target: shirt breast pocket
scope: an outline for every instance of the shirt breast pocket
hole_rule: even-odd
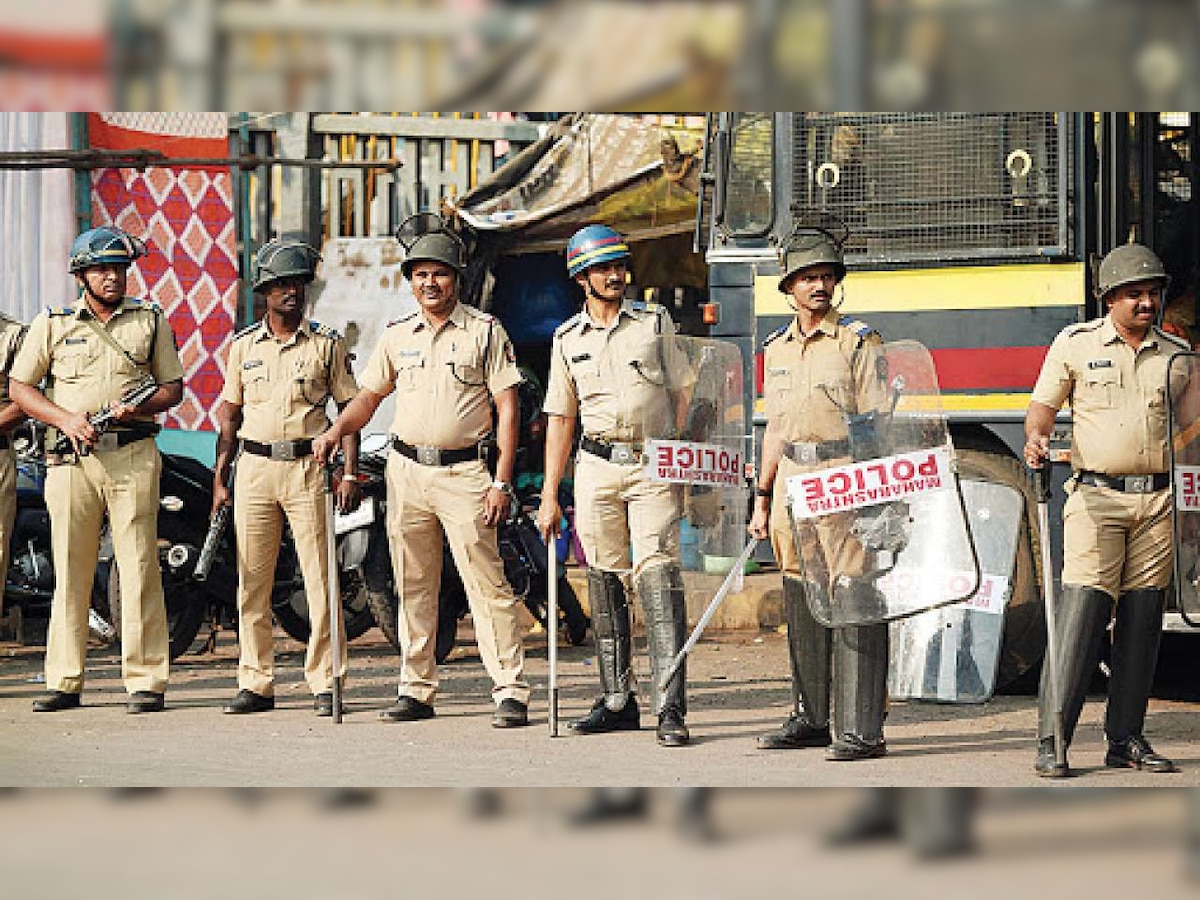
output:
[[[400,391],[411,392],[419,388],[422,374],[426,362],[422,356],[399,357],[396,367],[396,389]]]
[[[243,391],[246,403],[264,403],[270,400],[270,381],[265,367],[260,366],[248,370],[244,370],[242,375]]]
[[[52,370],[53,378],[74,381],[84,377],[95,361],[95,352],[86,341],[82,343],[61,345],[54,357]]]
[[[1113,367],[1085,371],[1082,377],[1078,391],[1078,402],[1092,409],[1111,409],[1116,407],[1122,386],[1121,371]]]
[[[486,381],[486,374],[482,352],[476,347],[471,347],[453,355],[450,364],[456,385],[461,388],[483,386]]]
[[[324,365],[317,361],[308,361],[297,368],[292,387],[292,398],[295,402],[315,405],[323,403],[328,394],[328,374]]]

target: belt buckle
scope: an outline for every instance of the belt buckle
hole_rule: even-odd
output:
[[[94,446],[94,450],[99,451],[112,451],[119,449],[118,434],[110,431],[100,434]]]
[[[416,461],[422,465],[431,466],[439,466],[441,463],[441,453],[440,448],[429,446],[415,446],[416,456]]]
[[[1139,493],[1151,493],[1153,481],[1153,476],[1149,475],[1140,475],[1138,476],[1129,476],[1125,478],[1125,488],[1126,492]]]
[[[808,465],[814,465],[819,461],[816,442],[795,442],[792,444],[793,450],[793,459],[798,463]]]
[[[278,441],[271,443],[271,458],[276,460],[285,461],[292,461],[296,459],[295,448],[294,442],[290,441]]]
[[[633,464],[639,461],[638,456],[634,451],[633,445],[622,443],[613,443],[611,446],[611,453],[610,460],[615,463],[622,464]]]

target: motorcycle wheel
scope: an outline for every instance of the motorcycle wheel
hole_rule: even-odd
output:
[[[203,591],[194,583],[175,578],[165,569],[162,576],[164,598],[166,607],[169,642],[169,657],[173,661],[190,649],[194,642],[201,626],[206,606]],[[121,593],[119,568],[114,562],[108,580],[108,596],[109,622],[117,634],[121,635]]]
[[[277,584],[273,592],[272,609],[276,619],[285,632],[296,641],[306,644],[311,633],[306,594],[302,579],[298,576],[287,584]],[[339,584],[342,603],[343,621],[346,642],[353,641],[371,629],[376,623],[361,575],[357,571],[339,572]]]

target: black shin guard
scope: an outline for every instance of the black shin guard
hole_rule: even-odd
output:
[[[805,591],[814,587],[798,578],[785,575],[783,579],[784,609],[787,623],[789,656],[792,676],[792,689],[797,711],[806,723],[817,728],[825,728],[829,725],[830,703],[830,671],[831,631],[815,620],[809,607]]]
[[[1105,731],[1109,742],[1122,742],[1132,737],[1141,736],[1155,671],[1161,632],[1165,593],[1162,589],[1149,588],[1134,590],[1122,595],[1116,606]]]
[[[1113,600],[1107,593],[1096,588],[1068,584],[1062,586],[1062,600],[1058,612],[1059,685],[1062,695],[1064,742],[1069,746],[1085,700],[1088,686],[1097,667],[1103,642],[1112,612]],[[1053,718],[1053,700],[1049,678],[1049,660],[1045,658],[1039,692],[1039,739],[1054,737]]]
[[[629,608],[621,580],[617,573],[588,568],[588,591],[597,651],[597,663],[606,706],[614,712],[620,711],[628,701],[631,691],[631,624]]]
[[[646,632],[653,680],[654,714],[661,714],[666,707],[673,706],[686,715],[686,663],[681,668],[662,691],[660,681],[672,665],[675,657],[686,641],[687,633],[685,591],[681,571],[674,564],[663,564],[642,572],[637,578],[637,588],[646,618]]]
[[[836,695],[835,709],[835,736],[840,739],[852,735],[868,745],[881,743],[884,718],[886,714],[888,658],[888,626],[884,624],[833,628],[833,666]]]

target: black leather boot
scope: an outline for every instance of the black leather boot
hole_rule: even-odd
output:
[[[609,708],[606,698],[598,699],[587,716],[572,723],[571,730],[579,734],[594,734],[621,731],[639,730],[640,726],[640,714],[636,698],[632,695],[626,695],[626,701],[618,711]]]
[[[1143,736],[1145,716],[1154,676],[1160,640],[1165,590],[1149,588],[1131,591],[1121,596],[1116,607],[1105,731],[1110,745],[1105,762],[1107,766],[1132,768],[1153,772],[1175,772],[1174,763],[1153,751]]]
[[[684,721],[686,714],[686,664],[682,665],[663,691],[660,683],[687,638],[685,592],[681,573],[677,566],[668,564],[654,567],[639,574],[637,585],[646,620],[646,630],[656,711],[658,716],[657,739],[659,744],[672,747],[685,746],[690,740],[690,735]]]
[[[883,738],[883,723],[886,715],[888,656],[888,626],[883,624],[837,628],[833,630],[833,676],[837,699],[834,710],[836,735],[826,754],[829,760],[846,761],[876,758],[886,755],[886,745]]]

